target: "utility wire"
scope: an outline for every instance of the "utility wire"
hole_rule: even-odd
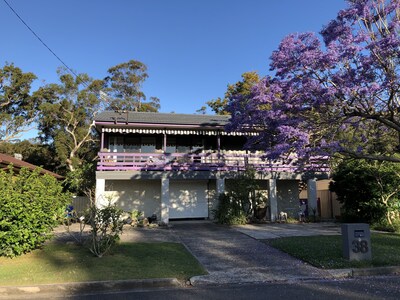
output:
[[[68,71],[81,81],[83,85],[88,88],[89,87],[87,83],[81,79],[80,78],[60,57],[38,36],[35,32],[22,18],[13,8],[6,0],[3,0],[5,3],[10,9],[18,18],[44,46],[65,66]]]

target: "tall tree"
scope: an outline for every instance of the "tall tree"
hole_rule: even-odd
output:
[[[320,39],[316,34],[310,33],[292,34],[283,39],[278,48],[271,56],[271,70],[276,72],[273,77],[264,78],[253,91],[250,101],[245,103],[239,98],[229,106],[228,111],[234,113],[230,130],[236,130],[250,125],[259,126],[263,133],[248,142],[266,150],[271,157],[287,153],[296,152],[302,155],[340,153],[357,158],[399,162],[400,108],[400,2],[396,0],[350,0],[347,8],[339,12],[336,19],[323,28]]]
[[[157,112],[160,107],[159,99],[155,97],[151,97],[148,101],[142,89],[143,82],[148,78],[146,65],[136,60],[131,60],[127,62],[122,63],[108,69],[109,77],[108,75],[105,79],[108,94],[111,96],[111,100],[109,104],[109,108],[116,110],[142,111]]]
[[[39,121],[39,129],[43,140],[54,144],[55,151],[60,159],[70,171],[74,171],[86,161],[90,160],[91,150],[94,146],[95,141],[93,120],[96,114],[104,108],[104,103],[100,101],[98,95],[103,85],[103,81],[90,79],[86,74],[79,74],[76,78],[69,74],[63,68],[58,71],[60,84],[52,84],[42,87],[33,96],[43,101],[40,107],[41,115]]]
[[[5,64],[5,66],[0,69],[0,143],[14,140],[19,138],[23,132],[30,130],[32,124],[35,120],[37,116],[37,110],[38,102],[31,98],[31,84],[37,77],[31,72],[25,73],[19,68],[11,64]]]
[[[242,79],[234,84],[228,84],[225,94],[224,98],[220,98],[214,99],[207,102],[207,104],[216,114],[223,115],[227,115],[230,113],[227,109],[228,104],[240,95],[242,97],[246,98],[250,96],[253,86],[259,82],[260,78],[257,72],[251,71],[253,72],[246,72],[241,75]]]

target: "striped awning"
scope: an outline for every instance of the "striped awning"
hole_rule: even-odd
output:
[[[112,128],[108,127],[106,128],[102,128],[102,132],[111,133],[128,133],[151,134],[158,134],[181,135],[203,135],[214,136],[218,135],[231,136],[254,136],[258,134],[255,132],[230,132],[210,130],[197,130],[175,129],[158,129],[128,128]]]

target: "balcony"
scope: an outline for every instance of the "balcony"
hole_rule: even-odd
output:
[[[98,153],[99,159],[97,166],[97,171],[195,171],[242,171],[249,167],[258,171],[273,172],[287,172],[291,173],[299,171],[299,167],[294,159],[289,163],[284,164],[282,161],[276,160],[274,161],[265,159],[260,153],[245,153],[245,151],[222,151],[219,153],[214,152],[196,153],[132,153],[102,152]],[[303,171],[329,172],[328,166],[316,160],[302,167]]]

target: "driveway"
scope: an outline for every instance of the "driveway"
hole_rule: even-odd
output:
[[[233,226],[234,229],[245,234],[257,239],[261,240],[266,239],[271,239],[283,237],[298,236],[330,235],[341,235],[341,227],[335,223],[325,222],[327,223],[322,222],[320,223],[312,223],[290,224],[285,223],[263,224],[253,224],[241,225]]]
[[[292,257],[245,234],[239,231],[245,229],[238,227],[232,228],[208,222],[171,222],[173,234],[177,237],[208,271],[210,275],[193,277],[190,282],[195,285],[214,283],[215,284],[259,282],[284,281],[307,279],[313,279],[330,278],[331,276],[327,271],[321,270]]]

